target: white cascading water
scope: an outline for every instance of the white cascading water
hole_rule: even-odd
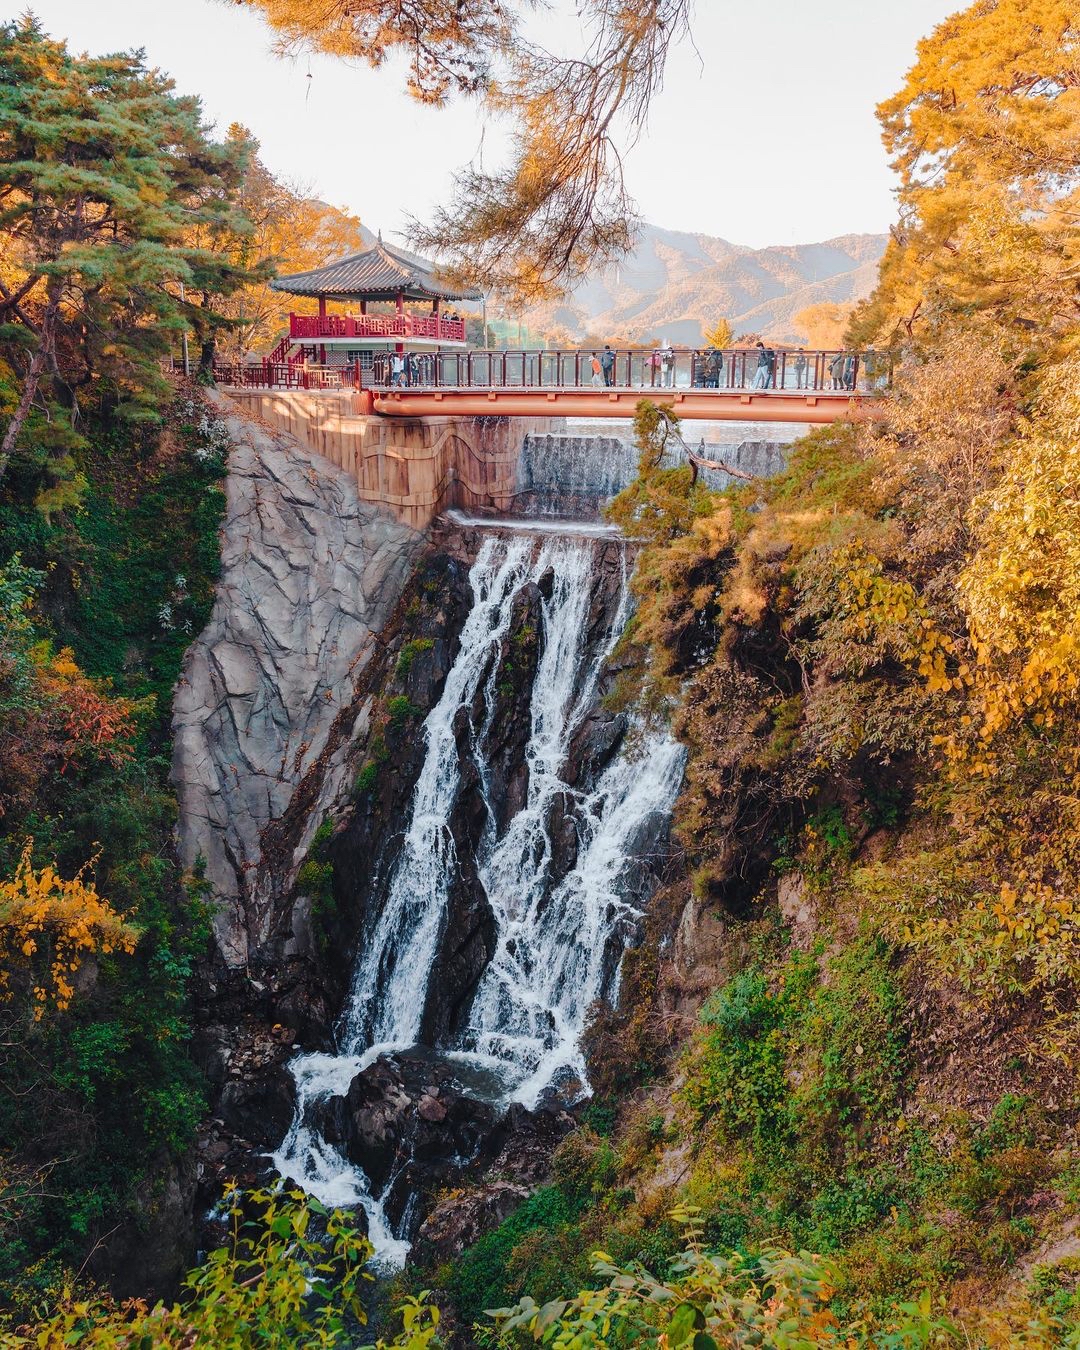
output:
[[[499,837],[493,812],[477,853],[477,869],[496,920],[496,951],[477,990],[468,1026],[449,1056],[498,1071],[506,1101],[517,1100],[531,1107],[553,1082],[588,1091],[579,1043],[587,1009],[596,998],[612,995],[619,957],[636,915],[638,847],[669,814],[682,778],[684,751],[665,732],[639,732],[624,745],[591,791],[576,791],[562,778],[570,743],[594,699],[600,670],[625,625],[628,609],[627,577],[623,576],[617,612],[601,642],[588,649],[593,544],[563,536],[538,544],[533,535],[500,535],[485,539],[469,575],[473,601],[441,698],[423,724],[427,751],[413,795],[410,824],[393,869],[386,900],[360,954],[341,1030],[340,1054],[301,1054],[291,1065],[297,1084],[297,1109],[290,1132],[274,1157],[275,1167],[328,1205],[363,1205],[378,1258],[387,1267],[401,1266],[410,1244],[394,1233],[364,1174],[321,1137],[308,1118],[313,1104],[347,1091],[351,1079],[384,1052],[407,1049],[417,1042],[457,861],[449,823],[461,781],[454,717],[480,694],[489,719],[494,706],[499,647],[510,631],[514,600],[524,586],[551,573],[551,587],[542,601],[542,650],[531,693],[527,801]],[[576,863],[565,877],[554,876],[550,819],[561,798],[576,822],[578,847]],[[486,721],[473,734],[473,753],[484,782]]]

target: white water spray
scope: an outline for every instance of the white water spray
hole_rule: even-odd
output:
[[[341,1031],[341,1054],[302,1054],[291,1065],[297,1084],[297,1111],[291,1130],[274,1158],[275,1167],[328,1205],[363,1205],[379,1260],[390,1268],[403,1263],[409,1243],[394,1233],[364,1174],[321,1137],[311,1122],[313,1105],[347,1091],[351,1079],[384,1052],[406,1049],[417,1043],[458,862],[450,825],[462,777],[454,725],[459,708],[472,708],[479,694],[487,715],[471,739],[482,783],[488,784],[485,740],[493,710],[499,651],[510,630],[515,598],[527,584],[551,576],[541,603],[542,647],[531,695],[527,800],[499,837],[493,809],[475,863],[496,921],[496,950],[477,991],[468,1025],[450,1055],[454,1060],[498,1070],[505,1098],[533,1106],[552,1083],[579,1095],[588,1090],[579,1042],[589,1004],[612,993],[621,949],[630,935],[644,885],[638,853],[669,813],[681,781],[684,751],[665,733],[641,733],[628,739],[591,791],[573,789],[563,776],[572,740],[593,703],[600,670],[625,625],[628,612],[627,577],[623,574],[617,611],[599,641],[589,642],[593,543],[562,536],[538,544],[533,535],[500,533],[485,540],[469,575],[473,601],[443,693],[424,723],[426,752],[412,799],[411,817],[377,922],[363,942]],[[577,833],[577,858],[569,874],[560,877],[554,864],[553,822],[570,816]]]

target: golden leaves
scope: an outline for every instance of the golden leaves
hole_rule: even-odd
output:
[[[1080,89],[1076,76],[1080,39],[1073,0],[997,0],[974,4],[946,20],[923,42],[902,89],[877,109],[886,144],[900,177],[900,224],[885,256],[879,289],[864,317],[879,334],[898,326],[923,329],[943,312],[992,313],[1005,321],[1026,320],[1045,333],[1075,322],[1077,316],[1075,216],[1080,193],[1076,176],[1080,138]]]
[[[35,1020],[39,1020],[50,1003],[60,1010],[67,1009],[74,994],[74,979],[87,955],[134,951],[140,931],[126,922],[97,892],[92,880],[87,880],[88,863],[72,879],[64,880],[50,864],[36,872],[32,864],[32,841],[27,841],[13,878],[0,883],[0,990],[10,996],[12,974],[21,966],[29,966],[39,953],[44,957],[32,988]]]

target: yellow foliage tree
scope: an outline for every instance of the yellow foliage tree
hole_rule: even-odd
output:
[[[1021,719],[1032,718],[1037,726],[1053,727],[1063,716],[1076,721],[1080,696],[1080,465],[1080,354],[1074,354],[1045,374],[1027,427],[1012,449],[1011,461],[998,482],[974,503],[975,551],[959,582],[977,660],[975,689],[981,704],[980,738],[986,742]]]
[[[990,311],[1003,321],[1021,320],[1041,328],[1064,328],[1080,315],[1076,276],[1080,247],[1076,225],[1080,196],[1080,18],[1073,0],[981,0],[947,19],[919,44],[917,60],[901,90],[877,109],[900,182],[900,219],[883,261],[878,291],[860,316],[859,335],[862,341],[898,332],[909,335],[944,312]]]
[[[720,350],[730,348],[733,336],[733,329],[729,320],[721,317],[713,327],[704,331],[705,342],[708,347]]]
[[[829,302],[823,302],[803,308],[795,314],[792,321],[806,346],[820,350],[829,350],[843,348],[844,336],[854,310],[854,305]]]
[[[0,883],[0,991],[10,998],[12,978],[20,967],[32,973],[34,1017],[39,1020],[50,1004],[66,1010],[74,994],[74,977],[88,954],[134,951],[140,931],[124,919],[98,894],[84,867],[71,880],[62,879],[51,865],[37,872],[32,865],[32,842],[27,842],[13,877]]]
[[[196,230],[191,243],[223,252],[237,266],[250,270],[258,260],[269,260],[278,275],[313,269],[366,247],[358,217],[314,199],[297,186],[276,178],[258,157],[258,144],[243,125],[233,124],[228,131],[228,142],[247,145],[248,163],[236,202],[251,230],[227,235]],[[230,357],[241,360],[249,351],[267,351],[285,326],[289,312],[314,312],[318,301],[287,296],[270,288],[270,276],[261,276],[227,296],[206,296],[205,300],[234,324],[217,345]]]
[[[1080,1044],[1080,1024],[1072,994],[1080,977],[1080,673],[1080,521],[1076,485],[1080,478],[1080,352],[1044,369],[1027,417],[1011,440],[1012,416],[994,398],[1007,383],[987,352],[980,363],[949,351],[909,372],[918,385],[917,398],[901,392],[885,447],[885,478],[913,504],[901,575],[860,547],[832,555],[836,603],[829,637],[834,658],[839,637],[863,647],[866,669],[885,655],[919,677],[924,705],[918,716],[938,748],[950,830],[938,850],[891,861],[890,873],[860,878],[866,894],[884,897],[883,919],[898,938],[934,949],[953,972],[997,995],[1003,989],[1040,995],[1050,1015],[1039,1035],[1043,1052],[1064,1055]],[[905,438],[914,463],[902,476],[893,461],[903,458]],[[959,549],[955,514],[967,501],[968,509]],[[930,524],[916,519],[919,502]]]
[[[940,331],[929,360],[913,358],[899,368],[883,434],[871,433],[871,448],[879,468],[880,486],[907,524],[905,556],[923,570],[932,558],[953,569],[961,563],[967,542],[972,500],[996,481],[1007,459],[1006,442],[1015,421],[1017,398],[1012,363],[1000,352],[992,334],[977,344],[968,332]]]

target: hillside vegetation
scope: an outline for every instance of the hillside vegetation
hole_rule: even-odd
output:
[[[690,752],[670,876],[624,964],[618,1009],[596,1008],[587,1041],[595,1095],[556,1154],[551,1181],[453,1260],[403,1275],[393,1345],[620,1347],[1080,1347],[1080,1160],[1076,1157],[1080,836],[1080,35],[1069,0],[979,0],[925,40],[903,90],[880,111],[901,180],[901,219],[874,295],[855,315],[850,340],[892,350],[898,373],[880,421],[813,432],[777,478],[713,495],[662,453],[674,417],[650,402],[639,406],[640,475],[611,511],[640,541],[636,616],[618,654],[623,673],[610,701],[670,720]],[[3,974],[0,1345],[15,1347],[345,1346],[360,1343],[369,1245],[348,1218],[277,1193],[229,1197],[231,1239],[190,1274],[177,1303],[121,1302],[93,1282],[118,1229],[126,1275],[139,1279],[139,1223],[160,1220],[201,1108],[201,1086],[184,1052],[194,966],[206,931],[199,881],[174,866],[166,763],[169,693],[188,634],[201,625],[212,593],[222,470],[220,432],[192,389],[172,390],[152,366],[165,328],[184,313],[169,287],[184,274],[221,299],[202,331],[229,330],[228,297],[265,279],[259,265],[225,269],[173,229],[187,193],[231,209],[245,155],[207,145],[195,106],[176,107],[158,80],[132,61],[95,73],[123,100],[135,89],[189,137],[167,152],[150,218],[122,191],[92,200],[107,212],[132,207],[113,230],[47,257],[25,231],[84,174],[40,174],[10,139],[19,107],[0,105],[0,141],[16,210],[0,217],[19,249],[1,263],[0,403],[12,449],[0,497],[6,554],[0,574],[0,968]],[[90,78],[28,24],[4,29],[0,58],[39,64],[38,95]]]

